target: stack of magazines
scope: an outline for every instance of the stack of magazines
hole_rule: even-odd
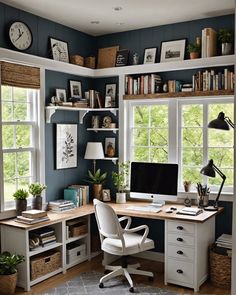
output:
[[[229,256],[233,255],[232,254],[232,235],[226,234],[222,234],[216,241],[217,252],[222,253],[222,254],[225,253]]]
[[[60,200],[50,201],[48,205],[48,209],[52,211],[53,212],[59,213],[62,212],[68,211],[75,208],[75,204],[71,201],[70,200],[58,199]]]
[[[23,211],[21,216],[17,216],[16,221],[21,223],[30,224],[34,224],[40,222],[49,220],[48,216],[46,211],[41,210],[31,209],[33,210]]]

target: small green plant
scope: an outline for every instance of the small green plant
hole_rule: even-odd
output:
[[[122,163],[118,163],[118,172],[112,172],[112,179],[114,184],[117,189],[118,192],[120,193],[124,192],[128,185],[128,180],[127,178],[129,174],[129,169],[130,163],[128,162],[120,162]]]
[[[226,29],[220,29],[219,32],[218,38],[221,43],[233,43],[234,39],[234,31]]]
[[[16,200],[23,200],[27,199],[27,198],[29,195],[27,191],[23,189],[19,189],[13,194],[13,198]]]
[[[106,181],[107,173],[108,172],[103,173],[102,174],[100,169],[98,169],[93,175],[92,173],[89,169],[88,174],[89,179],[87,180],[86,181],[93,184],[102,184]]]
[[[187,49],[188,52],[190,53],[195,52],[200,53],[201,51],[201,45],[195,42],[193,43],[188,44]]]
[[[37,183],[38,182],[34,183],[33,183],[29,185],[29,193],[33,195],[33,196],[40,195],[41,195],[42,191],[45,189],[46,189],[47,186],[43,184]]]
[[[4,252],[0,254],[0,275],[9,275],[13,274],[17,272],[16,266],[20,263],[24,261],[24,257],[23,255],[11,254],[8,252]]]

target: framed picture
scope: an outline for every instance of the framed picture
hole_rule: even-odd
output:
[[[58,102],[66,102],[67,98],[66,100],[66,90],[64,89],[56,89],[56,95]]]
[[[64,41],[60,40],[50,37],[50,42],[52,57],[55,60],[69,63],[69,56],[68,43]]]
[[[71,168],[77,167],[77,124],[57,124],[56,127],[56,169],[60,169]]]
[[[105,89],[105,96],[111,96],[114,101],[115,101],[116,97],[116,87],[117,87],[116,83],[112,83],[114,84],[106,84]]]
[[[111,201],[110,193],[110,189],[103,189],[102,192],[102,199],[104,202],[109,201]]]
[[[70,88],[71,98],[82,98],[82,86],[81,81],[70,80]]]
[[[116,62],[115,66],[117,67],[122,66],[126,66],[128,64],[129,50],[125,49],[126,50],[121,50],[117,51],[116,60]]]
[[[113,107],[113,101],[111,96],[110,95],[106,95],[105,98],[105,108],[109,108]]]
[[[105,138],[105,155],[107,155],[109,157],[114,157],[115,155],[115,139],[114,137],[112,138]]]
[[[144,62],[142,63],[147,64],[151,64],[155,63],[156,58],[156,54],[157,48],[146,48],[144,52]]]
[[[184,60],[186,43],[186,39],[181,39],[183,40],[168,41],[162,42],[161,45],[161,51],[160,62],[177,61],[179,61]]]

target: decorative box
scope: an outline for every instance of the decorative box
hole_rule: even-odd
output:
[[[70,62],[73,64],[79,65],[80,66],[84,66],[84,57],[83,57],[79,55],[72,55],[74,56],[70,56]]]
[[[84,66],[90,68],[95,69],[96,60],[95,56],[88,56],[90,57],[85,57],[85,61]]]
[[[80,245],[76,243],[72,243],[68,245],[67,244],[66,256],[66,260],[67,264],[71,264],[73,262],[83,259],[86,255],[86,246],[87,245],[83,244]]]

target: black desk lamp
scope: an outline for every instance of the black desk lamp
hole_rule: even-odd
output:
[[[234,124],[230,119],[229,117],[225,117],[225,114],[222,112],[221,111],[218,115],[217,119],[215,119],[209,122],[208,127],[209,128],[219,129],[223,130],[227,130],[231,129],[229,127],[230,125],[233,129],[234,128]]]
[[[215,172],[217,172],[223,180],[220,187],[218,194],[215,200],[215,202],[213,206],[209,206],[205,208],[204,209],[204,210],[209,211],[217,211],[218,209],[218,202],[223,186],[226,179],[226,177],[221,171],[220,169],[215,166],[212,159],[211,159],[207,165],[201,169],[200,173],[207,176],[211,177],[215,177]]]

